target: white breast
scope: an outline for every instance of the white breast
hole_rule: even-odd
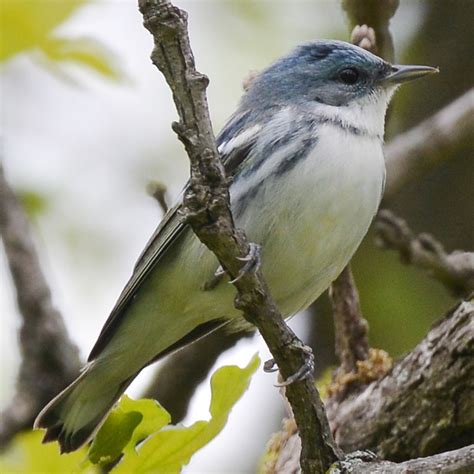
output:
[[[253,203],[237,223],[246,230],[251,240],[263,244],[263,272],[282,312],[286,315],[291,315],[307,306],[328,287],[348,262],[364,237],[380,202],[383,186],[385,169],[381,141],[377,138],[345,131],[339,126],[328,123],[318,128],[318,140],[313,150],[300,166],[296,167],[283,177],[267,182],[265,192],[259,193]]]

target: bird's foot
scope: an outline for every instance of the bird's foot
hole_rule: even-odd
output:
[[[272,373],[278,371],[278,366],[276,365],[276,361],[272,358],[264,362],[263,370],[267,373]]]
[[[225,270],[220,266],[219,266],[210,280],[204,283],[203,288],[204,291],[209,291],[215,288],[224,278],[226,274]]]
[[[243,275],[251,271],[256,272],[260,268],[261,264],[261,246],[254,243],[249,243],[249,250],[248,254],[244,257],[237,257],[237,259],[245,263],[239,271],[237,275],[233,280],[229,281],[229,283],[234,283],[241,279]]]
[[[308,377],[313,375],[314,369],[314,356],[311,348],[307,345],[303,345],[299,347],[305,355],[305,360],[302,366],[298,370],[297,372],[290,376],[282,382],[275,384],[276,387],[285,387],[295,382],[301,381]],[[278,368],[274,359],[268,359],[264,364],[263,370],[267,373],[276,372]]]

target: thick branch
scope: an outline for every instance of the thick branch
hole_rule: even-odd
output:
[[[474,87],[432,116],[415,127],[393,139],[385,148],[387,172],[387,179],[385,191],[385,198],[389,198],[396,194],[405,184],[419,178],[424,174],[442,162],[447,160],[454,155],[451,151],[454,145],[467,137],[472,136],[474,132]]]
[[[412,352],[396,363],[393,369],[383,378],[372,383],[359,393],[352,393],[342,401],[336,397],[329,400],[326,404],[329,420],[337,442],[347,452],[363,449],[370,449],[383,459],[398,461],[428,456],[474,443],[474,300],[460,304],[433,327],[425,338]],[[279,446],[276,458],[286,460],[285,469],[275,472],[290,472],[297,467],[298,447],[295,443],[295,433],[289,436],[279,435],[286,441]],[[463,466],[472,466],[472,455],[469,462],[465,458]],[[293,467],[289,464],[288,459],[293,459]],[[378,472],[365,470],[359,472]]]
[[[0,425],[0,444],[4,445],[20,430],[30,428],[35,416],[46,403],[77,376],[80,366],[77,347],[70,340],[60,314],[52,303],[51,292],[43,275],[30,233],[29,225],[25,214],[14,193],[7,183],[0,162],[0,230],[6,255],[16,291],[18,304],[22,320],[22,326],[20,332],[20,344],[22,360],[17,386],[17,392],[11,405],[2,413]]]
[[[461,447],[474,441],[474,302],[463,302],[434,327],[423,341],[408,355],[396,364],[393,369],[386,377],[372,384],[361,394],[350,396],[342,402],[328,403],[328,414],[335,437],[345,450],[372,449],[383,458],[397,461],[434,454],[443,450]]]
[[[244,235],[235,229],[229,205],[229,196],[223,167],[217,152],[208,111],[205,91],[208,81],[206,77],[196,71],[187,33],[187,14],[164,0],[139,0],[146,28],[152,33],[156,44],[151,59],[164,75],[172,91],[180,120],[173,127],[185,147],[191,163],[191,178],[189,187],[185,194],[183,215],[201,241],[212,250],[227,273],[234,278],[238,275],[242,264],[238,259],[250,254],[250,246]],[[259,271],[245,273],[235,283],[238,293],[235,305],[244,312],[245,318],[259,329],[273,355],[282,375],[285,379],[296,373],[307,360],[308,355],[302,350],[302,345],[293,332],[288,328],[271,297]],[[292,406],[302,441],[301,465],[304,472],[324,472],[330,464],[338,458],[321,401],[312,380],[308,378],[288,386],[287,396]]]
[[[354,474],[405,474],[409,473],[430,474],[444,474],[449,473],[468,474],[474,471],[474,444],[463,448],[423,458],[414,459],[400,463],[396,463],[388,461],[367,461],[354,459],[350,459],[341,462],[334,466],[334,471],[338,472],[345,471]]]
[[[392,212],[383,209],[378,215],[374,226],[377,244],[383,248],[397,250],[403,263],[418,266],[427,271],[429,275],[443,283],[449,289],[453,295],[460,297],[468,297],[474,290],[474,252],[456,251],[448,254],[437,240],[429,234],[423,234],[415,235],[404,220],[395,216]]]

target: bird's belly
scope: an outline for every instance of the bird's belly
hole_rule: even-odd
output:
[[[315,152],[307,157],[300,167],[295,167],[286,175],[275,178],[270,176],[241,212],[235,214],[237,226],[245,229],[250,240],[263,245],[262,270],[282,314],[289,316],[306,307],[325,290],[350,259],[366,232],[380,200],[383,185],[384,167],[381,145],[367,139],[355,142],[346,134],[333,140],[319,139]],[[219,264],[216,257],[187,229],[163,257],[144,283],[128,308],[126,316],[113,336],[113,340],[100,355],[101,364],[117,360],[124,361],[117,377],[135,373],[157,354],[169,347],[199,325],[216,318],[231,318],[240,321],[241,313],[234,308],[235,289],[224,281],[211,290],[203,291],[203,285],[211,280]],[[234,211],[239,190],[234,187],[230,190]],[[248,198],[248,192],[241,195]]]
[[[320,295],[338,275],[349,261],[366,233],[380,201],[384,178],[384,165],[381,141],[372,138],[356,136],[328,128],[327,133],[322,134],[315,149],[300,166],[293,169],[287,175],[270,179],[257,195],[238,224],[246,229],[250,239],[263,244],[262,269],[266,279],[282,313],[289,316],[306,307]]]

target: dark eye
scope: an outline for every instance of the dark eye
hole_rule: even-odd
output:
[[[339,73],[339,78],[343,83],[351,85],[356,83],[359,78],[359,73],[356,69],[352,68],[348,68],[343,70]]]

